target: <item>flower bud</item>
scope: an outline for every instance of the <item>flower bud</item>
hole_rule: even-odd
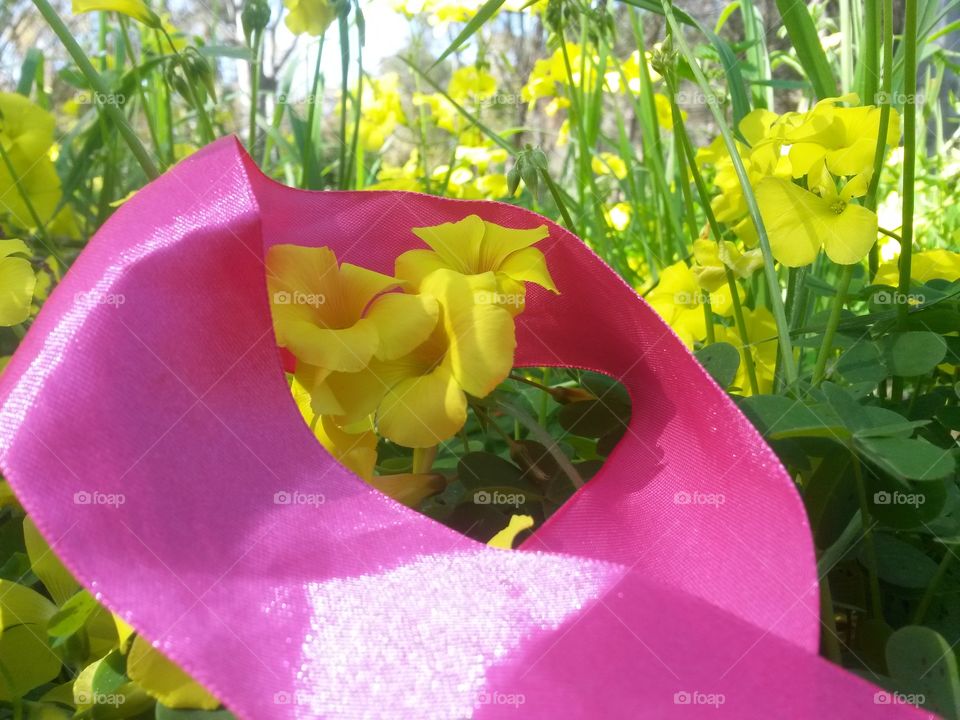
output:
[[[254,34],[258,34],[264,30],[269,22],[271,14],[270,8],[268,0],[246,0],[241,13],[241,20],[244,34],[248,46],[251,45],[251,39]]]

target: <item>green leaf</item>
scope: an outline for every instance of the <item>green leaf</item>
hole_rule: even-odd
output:
[[[836,368],[839,373],[848,381],[852,383],[865,382],[878,383],[888,375],[878,347],[875,343],[868,341],[863,341],[854,345],[840,356]]]
[[[892,333],[881,340],[881,345],[886,365],[893,375],[903,377],[914,377],[928,374],[943,361],[947,351],[947,344],[941,336],[931,332],[910,331],[908,332]]]
[[[853,444],[861,456],[901,480],[938,480],[946,477],[954,471],[954,461],[950,452],[919,439],[909,439],[900,437],[872,438],[856,437]]]
[[[794,0],[775,0],[785,28],[807,76],[810,80],[817,98],[821,99],[838,95],[837,89],[830,65],[819,39],[816,27],[805,2]]]
[[[452,53],[458,49],[490,19],[500,8],[504,4],[505,0],[487,0],[473,16],[464,28],[447,48],[437,59],[433,64],[430,69],[436,66]]]
[[[40,534],[31,518],[25,517],[23,523],[24,544],[31,563],[31,569],[40,580],[57,605],[63,605],[78,591],[79,584],[61,562]]]
[[[897,630],[889,639],[886,650],[887,663],[890,674],[903,694],[923,696],[922,705],[946,717],[957,717],[960,713],[960,685],[956,658],[951,647],[941,635],[930,628],[912,625]]]
[[[780,439],[792,437],[817,437],[843,441],[850,437],[850,432],[833,409],[825,404],[806,405],[801,402],[784,396],[774,395],[758,395],[747,398],[740,403],[742,409],[764,435],[772,439]]]
[[[16,92],[24,96],[29,97],[35,80],[38,76],[38,70],[42,68],[44,57],[42,53],[39,49],[31,47],[26,52],[21,68],[21,73]]]
[[[59,674],[61,667],[61,660],[43,639],[42,626],[25,624],[5,628],[0,634],[0,700],[9,701],[19,698],[31,690],[52,680]]]
[[[876,533],[873,538],[876,550],[876,571],[879,578],[885,582],[905,588],[921,589],[927,587],[937,571],[937,564],[919,549],[891,535],[884,533]],[[862,543],[859,560],[863,566],[869,568],[869,555],[866,550],[866,545]]]
[[[695,353],[697,359],[718,384],[725,389],[733,382],[740,364],[740,353],[733,345],[725,342],[716,342],[705,346]]]
[[[57,612],[49,621],[47,625],[47,635],[56,638],[64,638],[74,634],[82,628],[99,605],[90,593],[85,590],[81,590],[66,601]]]

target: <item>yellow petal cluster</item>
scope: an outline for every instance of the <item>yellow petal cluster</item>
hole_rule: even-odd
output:
[[[412,229],[428,246],[404,253],[396,259],[395,278],[338,260],[331,249],[279,244],[267,250],[267,281],[277,342],[297,359],[290,387],[302,414],[320,442],[344,464],[369,481],[373,479],[378,436],[409,448],[430,448],[455,435],[465,424],[469,397],[483,398],[507,377],[512,367],[515,345],[514,317],[524,310],[527,281],[556,292],[542,252],[531,246],[548,235],[545,227],[518,229],[501,226],[471,215],[457,222]],[[407,497],[413,486],[429,490],[430,481],[405,484]]]

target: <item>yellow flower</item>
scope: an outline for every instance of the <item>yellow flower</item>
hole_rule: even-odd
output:
[[[396,73],[388,73],[378,78],[370,78],[364,82],[361,120],[359,128],[360,138],[364,148],[371,151],[379,150],[398,124],[406,121],[398,90],[399,78]]]
[[[408,352],[426,339],[436,325],[438,309],[431,298],[387,292],[399,284],[394,278],[347,263],[338,266],[336,255],[328,248],[313,248],[290,245],[275,245],[268,250],[266,262],[268,287],[278,345],[291,351],[299,361],[325,371],[356,372],[366,367],[371,358],[392,359]]]
[[[672,130],[674,125],[673,120],[672,107],[669,98],[660,93],[654,93],[654,102],[659,126],[664,129]],[[687,117],[687,113],[681,110],[681,119],[685,121]]]
[[[525,282],[532,282],[552,291],[557,292],[542,252],[531,246],[548,236],[546,226],[527,229],[508,228],[483,220],[474,214],[458,222],[412,229],[432,250],[412,250],[402,254],[396,261],[396,275],[416,288],[422,288],[422,282],[436,270],[449,269],[467,275],[481,275],[492,272],[496,281],[492,295],[479,301],[504,306],[514,315],[522,311],[525,301]]]
[[[496,80],[491,74],[482,69],[475,66],[469,66],[455,70],[448,84],[447,92],[454,100],[461,104],[466,101],[477,103],[496,94],[497,87]]]
[[[878,222],[876,214],[864,207],[850,202],[852,198],[866,191],[866,176],[860,175],[847,182],[838,195],[832,179],[828,176],[816,184],[822,194],[818,195],[782,178],[768,177],[758,183],[755,190],[763,221],[769,236],[772,254],[776,260],[788,267],[799,267],[812,263],[822,246],[831,260],[839,264],[852,264],[858,262],[867,254],[877,238]]]
[[[52,115],[17,93],[0,93],[0,141],[13,172],[6,162],[0,162],[0,215],[6,215],[15,226],[22,229],[32,229],[36,224],[23,195],[27,196],[29,203],[42,222],[49,222],[61,199],[60,181],[49,155],[52,146],[55,121]]]
[[[77,14],[95,11],[116,12],[127,16],[153,28],[161,28],[160,18],[141,0],[72,0],[72,13]]]
[[[407,356],[391,361],[373,360],[368,373],[379,382],[361,380],[363,387],[354,398],[359,402],[374,404],[378,432],[384,437],[406,447],[431,447],[455,435],[465,423],[467,414],[467,395],[483,398],[508,376],[513,364],[515,341],[513,317],[499,305],[476,301],[480,297],[496,293],[497,282],[493,272],[467,275],[442,268],[433,272],[420,283],[421,292],[437,299],[441,308],[440,321],[431,337]]]
[[[321,444],[333,457],[360,477],[369,481],[373,476],[377,458],[377,436],[370,430],[362,430],[358,432],[349,432],[337,425],[332,417],[317,415],[311,406],[311,393],[295,376],[291,380],[291,390],[295,401],[305,421]]]
[[[727,286],[726,271],[728,267],[736,276],[742,279],[750,276],[763,265],[763,258],[760,249],[741,252],[732,241],[724,241],[719,244],[712,240],[700,238],[694,241],[693,248],[695,263],[691,269],[702,289],[714,293]]]
[[[15,255],[30,255],[29,250],[23,241],[18,239],[0,240],[0,326],[9,327],[23,322],[29,317],[36,281],[36,277],[29,260]]]
[[[684,262],[680,261],[663,269],[660,273],[658,285],[645,298],[654,309],[671,327],[688,348],[692,349],[695,343],[703,340],[706,336],[706,321],[702,304],[705,296],[692,270]],[[728,286],[723,286],[710,295],[711,309],[715,313],[724,317],[732,314],[732,297]],[[738,292],[742,295],[742,291],[738,286]]]
[[[935,249],[913,254],[911,262],[911,279],[923,283],[933,279],[943,279],[951,282],[960,279],[960,253],[942,249]],[[897,286],[899,279],[899,272],[898,259],[894,259],[881,264],[873,281],[876,284]]]
[[[315,37],[323,34],[331,23],[336,17],[336,9],[329,0],[284,0],[284,5],[289,11],[285,18],[285,22],[288,28],[293,34],[298,35],[305,33]]]
[[[628,227],[632,216],[632,208],[628,203],[620,202],[603,211],[606,220],[609,225],[618,231],[622,232]]]
[[[627,170],[626,165],[621,157],[612,153],[606,152],[602,152],[593,157],[591,161],[591,166],[594,173],[600,175],[612,174],[618,179],[623,179],[627,174]]]
[[[754,362],[759,393],[772,393],[778,345],[776,322],[768,309],[762,307],[756,310],[744,309],[744,322],[749,340],[749,349],[745,348],[742,338],[736,325],[728,327],[721,325],[715,326],[715,340],[731,343],[740,352],[741,360],[733,385],[739,394],[748,396],[752,393],[745,362],[745,352],[749,351]]]

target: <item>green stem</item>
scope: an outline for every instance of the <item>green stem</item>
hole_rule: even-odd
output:
[[[661,0],[666,19],[671,29],[671,35],[686,60],[700,87],[708,99],[707,103],[718,126],[740,182],[751,219],[756,227],[764,259],[764,270],[768,285],[771,310],[777,326],[780,351],[783,355],[783,365],[787,383],[791,385],[797,381],[796,362],[793,353],[793,346],[784,309],[780,285],[769,240],[747,172],[739,153],[732,133],[704,74],[693,52],[684,38],[673,12],[671,0]]]
[[[21,199],[24,203],[30,216],[36,227],[36,234],[38,238],[45,242],[46,238],[45,224],[37,212],[28,194],[22,184],[19,176],[2,143],[0,143],[0,156]]]
[[[313,169],[314,165],[314,155],[313,144],[316,107],[318,103],[317,96],[321,74],[320,70],[322,54],[324,46],[325,36],[325,31],[320,37],[313,74],[311,93],[308,99],[309,105],[306,126],[306,130],[302,162],[303,168],[301,183],[301,188],[314,188],[314,183]]]
[[[154,121],[143,86],[139,67],[134,56],[134,48],[129,35],[128,21],[120,14],[118,17],[125,46],[133,67],[132,72],[151,139],[152,145],[157,156],[161,156],[159,140]]]
[[[339,152],[338,177],[338,189],[346,189],[349,172],[347,165],[347,142],[346,138],[347,126],[348,81],[349,71],[349,26],[346,14],[341,14],[339,21],[339,36],[341,51],[341,86],[340,109],[339,136],[340,145]]]
[[[259,108],[259,98],[261,71],[262,31],[258,30],[253,33],[251,50],[252,58],[249,69],[250,73],[250,111],[248,129],[248,149],[256,161],[257,116]]]
[[[877,572],[877,553],[873,535],[870,511],[860,461],[853,449],[849,448],[852,458],[856,486],[860,508],[863,528],[863,539],[867,554],[871,602],[871,615],[876,619],[883,620],[879,580]]]
[[[754,360],[752,354],[752,349],[744,317],[736,280],[732,270],[726,267],[726,277],[732,300],[735,320],[741,339],[743,351],[743,357],[752,394],[757,396],[760,392]]]
[[[829,582],[829,576],[824,576],[820,582],[820,608],[821,620],[824,626],[822,637],[824,655],[838,666],[842,661],[842,655],[836,628],[835,614]]]
[[[910,289],[914,227],[913,219],[915,203],[914,188],[916,165],[916,111],[917,71],[917,0],[905,0],[904,55],[904,152],[903,169],[902,240],[899,264],[899,281],[898,290],[902,297],[909,294]],[[901,327],[906,323],[909,308],[907,303],[898,303],[898,320]]]
[[[953,551],[946,546],[944,555],[939,564],[936,572],[930,583],[926,589],[915,611],[911,624],[918,625],[922,624],[925,618],[926,614],[939,586],[951,564],[954,557]]]
[[[854,265],[844,265],[840,275],[823,339],[812,376],[812,384],[817,387],[824,379],[827,361],[832,351],[833,343],[852,277]]]
[[[48,24],[60,40],[96,94],[95,97],[110,98],[110,89],[93,66],[65,24],[47,0],[33,0],[35,5]],[[148,178],[153,179],[159,177],[159,171],[149,154],[127,122],[126,118],[115,103],[98,101],[98,105],[114,123]]]

